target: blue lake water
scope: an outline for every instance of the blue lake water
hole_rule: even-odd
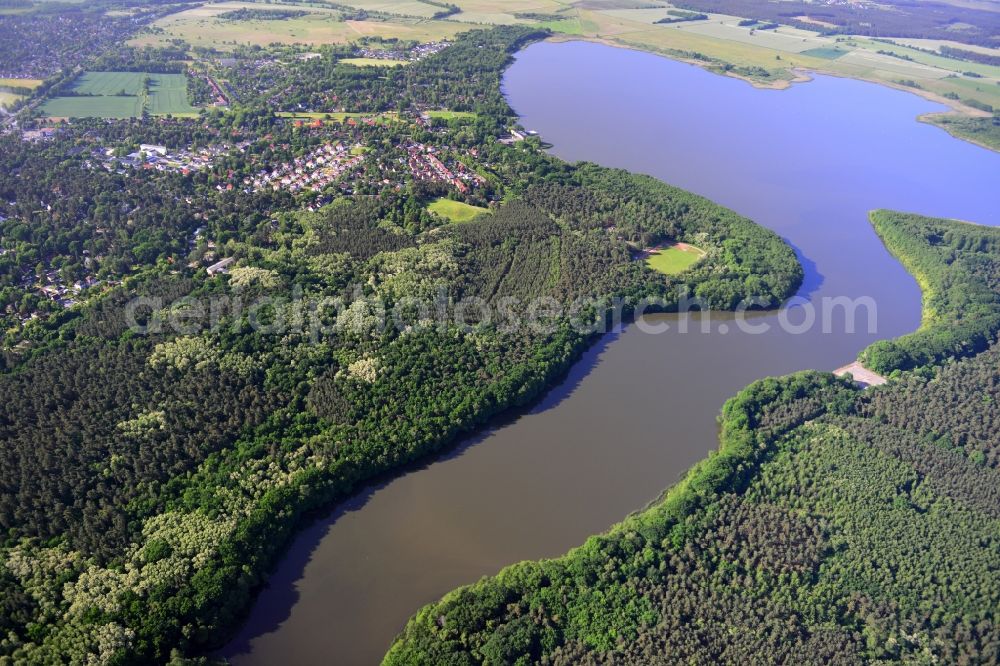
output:
[[[647,173],[715,200],[777,231],[797,248],[808,274],[797,306],[784,313],[755,316],[750,323],[771,328],[766,334],[746,334],[730,316],[713,316],[706,334],[696,322],[681,334],[681,316],[659,316],[648,322],[671,327],[661,335],[645,334],[635,325],[603,339],[539,405],[464,443],[448,455],[366,490],[302,532],[257,602],[243,631],[223,652],[236,664],[376,664],[408,617],[422,605],[519,559],[557,556],[650,501],[716,445],[715,418],[723,401],[754,379],[809,368],[832,369],[847,362],[872,341],[913,331],[919,324],[919,291],[914,281],[886,251],[869,226],[866,212],[879,206],[997,225],[1000,221],[1000,156],[915,120],[918,115],[944,109],[915,95],[863,82],[823,76],[783,91],[754,89],[747,83],[656,56],[590,43],[536,43],[520,53],[504,78],[504,92],[526,128],[538,131],[558,156]],[[827,333],[819,323],[800,335],[782,329],[802,322],[810,309],[822,315],[824,298],[867,298],[877,307],[874,332],[861,315],[854,333],[845,333],[844,316],[831,317]]]

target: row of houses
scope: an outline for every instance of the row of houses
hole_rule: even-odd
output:
[[[446,165],[438,156],[440,149],[417,142],[412,142],[405,146],[407,154],[407,164],[413,179],[420,180],[443,181],[455,187],[459,192],[466,193],[472,188],[483,184],[483,179],[456,160],[451,161],[451,166]]]
[[[392,49],[360,47],[355,51],[355,56],[375,59],[415,61],[441,51],[452,44],[448,40],[419,44],[409,49]]]
[[[199,74],[190,70],[189,75],[194,76],[201,76],[206,82],[212,90],[214,98],[212,105],[218,107],[225,107],[229,105],[228,98],[219,85],[212,77],[206,74]]]
[[[255,191],[266,188],[279,189],[286,189],[294,192],[308,188],[318,192],[354,170],[365,159],[360,144],[349,147],[341,142],[325,144],[304,156],[278,165],[269,171],[264,169],[255,176],[244,179],[244,185]]]

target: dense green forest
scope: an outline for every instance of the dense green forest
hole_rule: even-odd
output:
[[[261,100],[190,120],[76,121],[40,145],[3,136],[0,201],[3,205],[4,368],[0,378],[0,527],[1,658],[21,662],[153,663],[204,653],[227,638],[304,516],[347,496],[359,484],[444,448],[502,411],[535,399],[568,369],[611,319],[613,298],[625,299],[624,316],[644,297],[670,310],[684,289],[708,307],[731,308],[742,298],[773,307],[795,292],[803,277],[794,253],[777,235],[702,198],[644,177],[585,164],[569,165],[545,154],[537,140],[503,143],[514,117],[499,91],[500,74],[520,45],[545,33],[513,27],[474,32],[406,69],[406,75],[372,75],[324,57],[291,66],[311,86],[314,67],[330,67],[331,77],[356,77],[355,110],[378,113],[390,99],[400,114],[393,122],[304,126],[276,117]],[[321,188],[255,187],[270,170],[312,162],[319,153],[352,165]],[[644,248],[680,240],[695,242],[708,253],[696,269],[667,279],[637,259]],[[210,165],[192,172],[137,167],[139,143],[212,156]],[[440,195],[489,207],[490,212],[464,224],[449,224],[425,210]],[[435,127],[416,121],[425,104],[475,109],[476,122]],[[91,278],[99,282],[68,305],[39,294],[41,284],[60,285]],[[524,325],[530,305],[540,299],[558,308],[531,326]],[[450,178],[427,177],[427,163],[455,170]],[[463,301],[512,317],[487,317],[481,307],[457,315]],[[233,260],[224,271],[208,273],[205,268],[222,257]],[[450,316],[436,319],[420,308],[440,304]]]
[[[450,594],[413,617],[384,660],[386,664],[441,664],[770,663],[996,663],[1000,657],[1000,630],[995,610],[1000,607],[1000,438],[1000,344],[980,341],[997,293],[1000,252],[997,229],[878,210],[871,219],[889,248],[917,274],[925,290],[925,329],[892,344],[896,367],[920,365],[884,386],[861,391],[827,374],[809,372],[756,382],[726,403],[721,415],[721,447],[649,508],[558,559],[518,564]]]
[[[861,358],[872,369],[885,373],[939,363],[947,358],[958,358],[981,352],[996,340],[1000,327],[1000,265],[990,258],[1000,251],[1000,232],[996,228],[967,225],[909,214],[878,210],[871,213],[872,224],[884,242],[921,284],[923,293],[923,321],[919,331],[895,340],[877,342],[862,352]]]

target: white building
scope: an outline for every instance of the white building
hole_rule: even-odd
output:
[[[228,266],[230,265],[235,261],[235,257],[228,257],[206,268],[206,270],[209,275],[213,275],[225,272]]]

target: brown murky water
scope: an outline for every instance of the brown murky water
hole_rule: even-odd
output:
[[[412,612],[450,590],[522,559],[557,556],[647,503],[717,444],[715,418],[724,400],[755,379],[807,368],[831,369],[846,362],[871,341],[912,331],[920,323],[917,285],[886,252],[867,224],[867,209],[892,207],[995,224],[1000,220],[1000,157],[913,121],[916,115],[940,108],[912,95],[858,82],[824,77],[787,91],[761,91],[737,81],[654,56],[592,44],[538,44],[523,51],[504,79],[508,97],[528,128],[540,131],[560,156],[646,172],[719,201],[780,232],[800,251],[808,273],[799,305],[780,315],[757,316],[747,323],[772,329],[759,335],[743,331],[730,316],[714,316],[706,334],[696,320],[680,333],[681,316],[656,316],[645,323],[671,326],[664,334],[647,334],[634,325],[604,338],[541,403],[461,445],[450,454],[363,492],[302,532],[256,602],[245,628],[223,653],[237,664],[376,664]],[[854,334],[845,333],[844,316],[827,317],[830,333],[823,333],[822,319],[802,335],[782,330],[781,319],[794,326],[804,321],[811,307],[821,316],[824,297],[870,298],[877,308],[876,330],[870,333],[863,308]]]

